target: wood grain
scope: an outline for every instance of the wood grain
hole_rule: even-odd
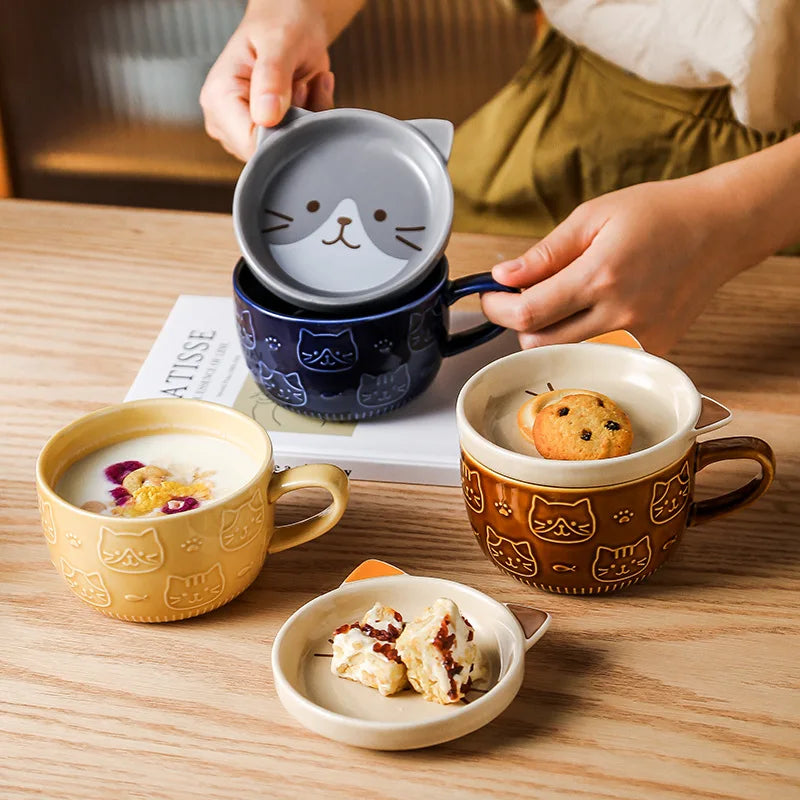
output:
[[[800,516],[800,265],[790,259],[773,258],[723,287],[673,355],[701,389],[736,412],[726,434],[757,434],[771,442],[779,458],[775,485],[760,502],[730,517],[690,531],[672,561],[644,585],[618,596],[587,599],[552,596],[529,589],[497,573],[475,547],[458,489],[357,483],[343,521],[330,536],[271,558],[253,587],[231,605],[197,620],[163,626],[138,626],[104,618],[72,597],[49,562],[37,518],[32,469],[38,449],[56,429],[86,411],[121,400],[178,293],[227,294],[237,253],[229,217],[47,204],[13,200],[0,202],[0,632],[0,797],[123,798],[361,797],[376,780],[381,798],[450,798],[790,798],[800,796],[799,620]],[[425,751],[394,754],[354,750],[317,737],[296,724],[278,703],[269,667],[270,645],[284,619],[304,602],[338,584],[357,563],[374,555],[413,573],[455,578],[505,601],[535,605],[554,614],[552,629],[528,655],[525,681],[517,699],[501,717],[469,737]],[[525,241],[455,235],[448,252],[455,273],[477,271],[524,248]],[[703,472],[704,494],[719,492],[747,479],[752,466],[729,462]],[[281,503],[279,517],[285,521],[319,506],[323,499],[311,493]]]

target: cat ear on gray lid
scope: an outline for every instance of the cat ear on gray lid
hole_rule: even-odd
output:
[[[304,116],[315,113],[304,109],[294,106],[290,106],[281,122],[277,125],[271,128],[260,126],[257,129],[257,137],[256,148],[260,147],[270,136],[279,131],[287,125],[299,119]]]
[[[452,148],[454,133],[454,126],[450,121],[441,119],[417,119],[407,121],[408,124],[414,127],[426,136],[433,144],[441,154],[446,163],[448,159]]]

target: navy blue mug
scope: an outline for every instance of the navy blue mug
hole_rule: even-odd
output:
[[[403,406],[426,389],[437,374],[443,358],[452,356],[491,340],[505,329],[488,321],[469,330],[452,334],[448,330],[450,305],[466,295],[490,291],[516,291],[495,282],[487,272],[449,281],[447,260],[443,257],[430,276],[416,289],[390,304],[372,304],[367,312],[345,316],[305,311],[283,301],[258,282],[242,258],[232,274],[240,342],[249,368],[264,393],[281,406],[311,416],[334,421],[360,420],[382,415]]]

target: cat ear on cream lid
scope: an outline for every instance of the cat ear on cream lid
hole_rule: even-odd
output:
[[[255,277],[269,290],[291,304],[320,312],[363,305],[401,295],[424,280],[440,261],[449,237],[453,213],[453,192],[446,165],[453,139],[453,125],[449,121],[434,119],[403,121],[372,111],[347,108],[313,113],[292,107],[279,127],[259,130],[258,148],[244,168],[236,186],[233,205],[234,228],[242,252]]]

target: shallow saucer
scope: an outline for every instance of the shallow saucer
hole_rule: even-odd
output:
[[[359,747],[384,750],[406,750],[430,746],[458,738],[482,727],[500,714],[514,699],[523,681],[525,652],[543,635],[549,625],[550,615],[537,609],[499,603],[483,593],[459,583],[441,579],[409,575],[385,563],[372,560],[361,565],[338,588],[305,604],[284,623],[275,640],[272,652],[272,667],[279,699],[290,714],[305,727],[328,738]],[[330,669],[330,634],[337,626],[360,617],[376,600],[393,607],[411,620],[439,597],[452,598],[474,627],[476,640],[490,662],[490,681],[460,703],[444,706],[430,702],[411,690],[387,698],[370,688],[335,676]]]

